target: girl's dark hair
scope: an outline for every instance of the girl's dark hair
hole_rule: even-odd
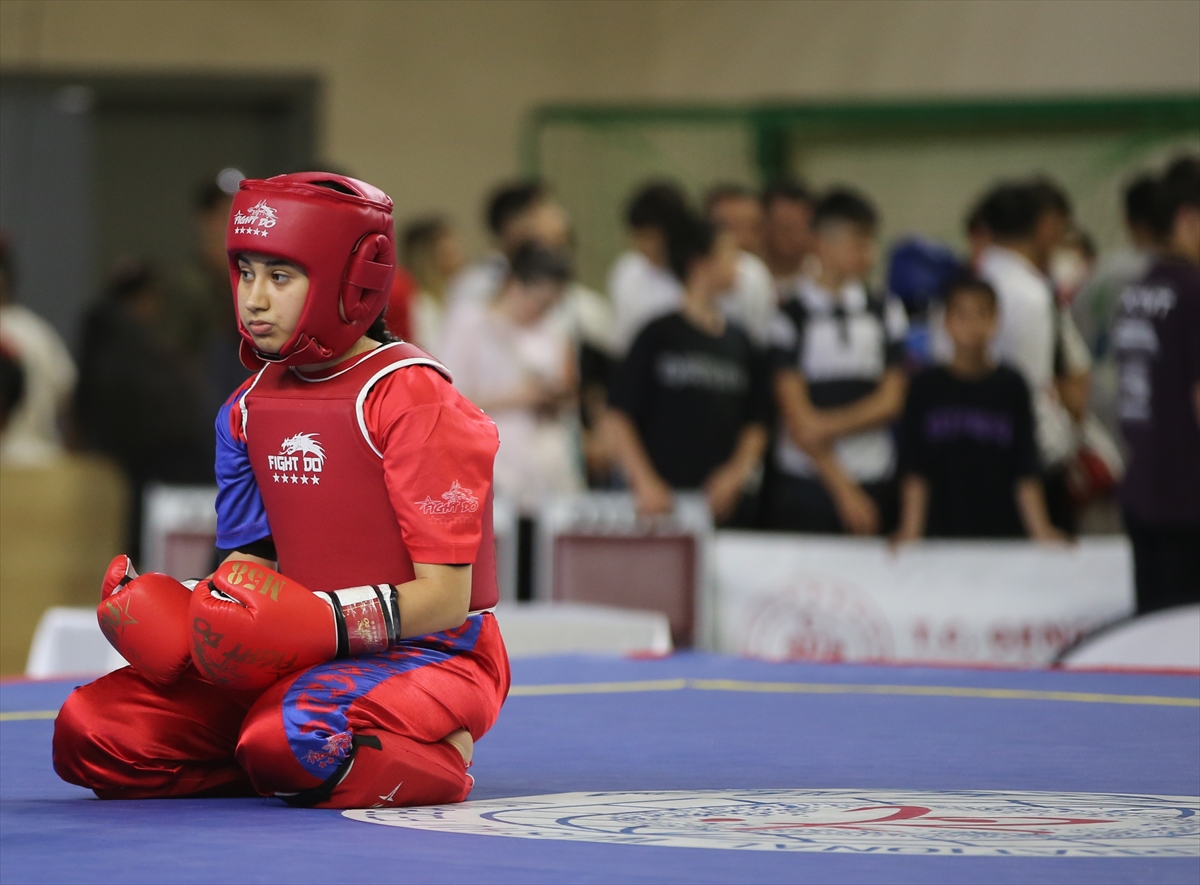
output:
[[[548,282],[564,285],[569,282],[572,276],[570,263],[566,256],[532,241],[518,247],[512,258],[508,276],[526,285]]]
[[[711,255],[717,234],[717,229],[710,221],[694,216],[690,216],[669,228],[666,232],[668,266],[680,283],[686,285],[687,277],[693,261]]]
[[[365,336],[381,344],[387,344],[396,342],[401,340],[391,333],[387,326],[386,321],[387,308],[385,308],[367,330]]]

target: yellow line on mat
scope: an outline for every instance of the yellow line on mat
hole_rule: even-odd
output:
[[[1056,691],[913,685],[845,684],[765,682],[723,680],[688,680],[688,687],[701,690],[741,692],[776,693],[832,694],[955,697],[1015,700],[1030,700],[1191,707],[1200,707],[1200,699],[1180,697]]]
[[[681,678],[668,680],[565,684],[527,685],[512,686],[509,692],[510,696],[572,695],[660,691],[677,691],[687,687],[688,681]]]
[[[44,720],[53,719],[57,716],[58,710],[36,710],[32,711],[22,711],[0,712],[0,722],[9,721],[36,720]]]
[[[1077,692],[943,686],[817,683],[758,682],[717,679],[669,680],[512,686],[510,696],[578,695],[658,691],[675,691],[687,689],[755,693],[840,694],[976,698],[1007,700],[1027,700],[1185,707],[1200,707],[1200,700],[1194,698]]]
[[[513,686],[508,694],[515,697],[556,696],[696,690],[752,693],[945,697],[1005,700],[1031,700],[1199,708],[1200,699],[1181,697],[972,687],[912,685],[764,682],[755,682],[721,679],[679,679],[666,680],[528,685]],[[58,710],[0,712],[0,722],[55,719]]]

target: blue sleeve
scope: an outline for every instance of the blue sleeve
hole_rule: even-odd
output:
[[[269,536],[271,532],[263,502],[251,467],[246,442],[234,438],[231,422],[231,411],[239,408],[240,397],[231,397],[219,411],[216,421],[216,449],[215,470],[218,487],[216,502],[217,520],[217,533],[216,546],[221,549],[231,550]]]

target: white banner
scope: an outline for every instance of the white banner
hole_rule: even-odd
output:
[[[1067,645],[1099,626],[1132,613],[1134,606],[1131,553],[1125,537],[1085,538],[1072,547],[1052,548],[1025,542],[925,542],[893,552],[883,540],[827,537],[819,538],[720,531],[715,542],[718,651],[775,660],[971,662],[1028,666],[1045,666]]]

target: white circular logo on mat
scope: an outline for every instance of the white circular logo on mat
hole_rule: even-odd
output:
[[[355,820],[414,829],[478,835],[676,847],[798,851],[861,854],[947,855],[1200,857],[1200,797],[1088,793],[961,791],[743,790],[728,791],[663,791],[553,794],[411,809],[377,808],[344,811],[344,815]]]

